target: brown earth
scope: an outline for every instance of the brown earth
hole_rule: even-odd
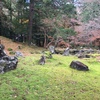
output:
[[[12,55],[8,53],[12,52],[7,49],[12,49],[14,52],[19,51],[23,53],[25,57],[26,56],[31,56],[33,52],[34,53],[40,53],[43,49],[44,48],[40,48],[35,46],[34,47],[32,46],[30,47],[26,44],[21,43],[17,42],[14,42],[10,39],[0,36],[1,44],[3,44],[5,46],[5,50],[7,54],[8,55]]]
[[[14,50],[12,51],[19,51],[23,53],[25,57],[26,56],[32,56],[33,54],[31,53],[39,53],[44,50],[46,50],[44,48],[36,47],[30,47],[27,45],[22,43],[18,43],[17,41],[17,43],[12,41],[13,40],[0,36],[0,39],[2,43],[5,47],[5,52],[6,50],[7,55],[12,56],[12,55],[8,53],[11,52],[7,50],[10,48]],[[100,56],[97,56],[97,60],[100,61]],[[21,48],[22,49],[19,49],[19,45]]]

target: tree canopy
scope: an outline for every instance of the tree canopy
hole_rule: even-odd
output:
[[[86,3],[84,3],[82,10],[82,15],[81,13],[82,17],[82,21],[84,22],[87,22],[94,19],[94,18],[98,18],[100,15],[100,1],[99,0],[95,0],[97,1]]]
[[[73,4],[73,0],[2,0],[2,2],[0,1],[1,8],[0,11],[0,25],[7,30],[3,31],[5,30],[1,30],[0,35],[1,33],[1,35],[5,33],[6,35],[10,37],[14,35],[15,34],[28,34],[26,35],[30,38],[27,39],[29,43],[29,44],[34,41],[36,42],[37,41],[36,39],[40,37],[43,38],[44,38],[44,34],[46,31],[46,34],[52,36],[56,36],[58,34],[63,36],[63,32],[67,34],[67,31],[66,31],[68,27],[63,26],[65,25],[64,20],[65,22],[66,18],[71,18],[75,17],[76,13],[75,8]],[[65,19],[61,22],[59,21],[63,19]],[[43,39],[40,40],[44,41]],[[49,22],[50,20],[50,23],[48,23]],[[6,26],[5,24],[6,22]],[[69,28],[68,30],[70,30]],[[46,21],[47,19],[47,22]],[[61,24],[63,25],[60,25]]]

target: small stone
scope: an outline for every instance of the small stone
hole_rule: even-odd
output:
[[[40,61],[39,59],[39,64],[42,65],[46,64],[45,63],[45,56],[41,56]]]

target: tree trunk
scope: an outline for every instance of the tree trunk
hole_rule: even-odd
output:
[[[12,1],[10,0],[10,22],[12,22]]]
[[[29,28],[28,41],[28,45],[30,45],[32,40],[32,28],[33,24],[32,26],[33,22],[33,18],[34,8],[34,0],[30,0],[30,6],[29,19]]]
[[[46,39],[46,30],[44,30],[44,48],[46,48],[47,41],[46,43],[47,40]]]

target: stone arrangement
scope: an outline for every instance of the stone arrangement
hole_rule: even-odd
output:
[[[4,73],[8,71],[16,69],[18,61],[19,60],[15,57],[13,57],[7,56],[4,50],[5,47],[1,44],[0,45],[0,73]]]

